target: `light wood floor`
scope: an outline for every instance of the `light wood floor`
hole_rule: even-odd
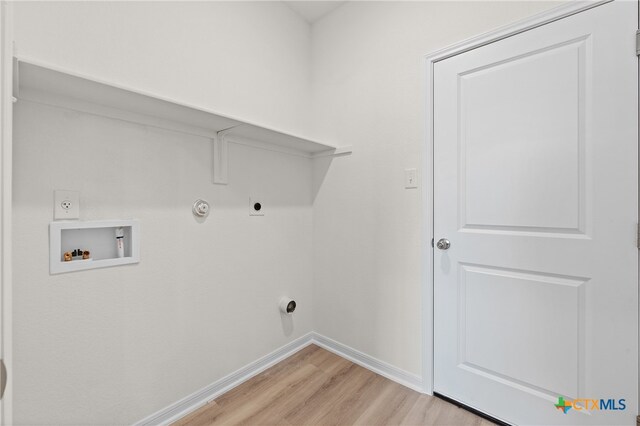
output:
[[[230,391],[174,424],[174,426],[193,426],[227,424],[258,425],[460,425],[488,426],[493,424],[471,413],[437,398],[421,394],[387,379],[312,344],[285,360]]]

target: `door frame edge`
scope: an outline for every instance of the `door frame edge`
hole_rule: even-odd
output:
[[[426,113],[425,128],[425,138],[422,148],[422,161],[425,171],[422,175],[422,245],[421,297],[422,339],[422,393],[433,395],[435,370],[434,365],[435,354],[434,335],[434,272],[433,263],[434,251],[432,244],[434,237],[434,188],[433,137],[434,119],[433,114],[434,66],[437,62],[486,45],[496,42],[610,2],[615,0],[581,0],[570,2],[496,29],[459,42],[427,54],[423,56],[424,78],[423,83],[427,89],[424,98],[424,109]]]
[[[13,362],[12,313],[12,175],[13,117],[13,107],[14,103],[13,92],[14,22],[14,6],[13,1],[1,0],[0,5],[2,9],[0,31],[0,67],[0,92],[1,96],[0,119],[0,316],[0,356],[4,364],[6,375],[6,385],[0,403],[2,407],[0,419],[0,426],[13,424],[13,403],[12,399],[13,391],[12,368]]]

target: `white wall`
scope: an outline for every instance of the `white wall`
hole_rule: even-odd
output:
[[[211,185],[210,142],[204,139],[20,101],[16,109],[14,156],[14,362],[14,420],[16,424],[129,424],[157,411],[312,330],[311,291],[311,168],[308,159],[230,144],[230,186]],[[49,276],[48,261],[48,225],[52,218],[52,190],[61,188],[81,190],[81,220],[137,217],[141,223],[141,264]],[[288,293],[300,303],[292,323],[282,319],[278,309],[279,297]],[[199,223],[191,213],[191,204],[200,197],[210,202],[214,210],[204,223]],[[266,212],[265,217],[249,217],[249,195],[262,196]]]
[[[354,154],[332,163],[326,173],[326,163],[318,162],[314,209],[314,328],[318,332],[418,376],[422,375],[421,280],[421,229],[424,216],[420,189],[404,189],[404,168],[418,168],[418,174],[423,173],[422,154],[426,121],[425,108],[424,55],[459,41],[526,17],[556,5],[540,2],[351,2],[333,12],[312,27],[314,132],[321,139],[331,140],[340,145],[353,144]]]
[[[311,269],[312,205],[310,160],[231,144],[228,187],[211,184],[211,157],[209,140],[21,101],[16,104],[14,151],[14,325],[13,412],[15,424],[130,424],[182,398],[312,330]],[[294,130],[303,125],[309,99],[309,26],[281,3],[85,3],[16,3],[16,44],[20,54],[95,77],[223,111],[277,127]],[[141,223],[142,262],[137,265],[51,276],[48,270],[48,224],[52,218],[53,189],[80,189],[82,220],[137,217]],[[282,319],[276,305],[284,293],[296,297],[299,306],[292,323]],[[194,220],[190,207],[197,198],[208,199],[214,210],[204,224]],[[249,217],[249,196],[262,197],[266,211],[265,217]]]
[[[286,129],[290,132],[302,132],[307,128],[310,72],[310,26],[281,2],[166,2],[160,1],[125,2],[117,1],[95,2],[16,2],[15,7],[16,46],[18,55],[32,57],[78,73],[200,106],[270,127]]]

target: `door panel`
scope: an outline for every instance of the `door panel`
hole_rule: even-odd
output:
[[[448,250],[434,250],[435,391],[506,421],[521,424],[633,424],[637,413],[638,385],[638,254],[634,233],[638,218],[638,69],[634,43],[637,24],[637,2],[612,2],[438,62],[434,66],[434,239],[447,238],[451,244]],[[579,405],[565,413],[554,406],[561,395],[565,399],[625,399],[625,410],[581,410]]]
[[[520,57],[511,58],[459,74],[459,121],[460,147],[459,156],[461,176],[460,195],[460,212],[463,228],[497,229],[529,229],[539,232],[554,230],[577,232],[580,228],[582,190],[584,186],[579,172],[584,168],[584,159],[579,156],[584,150],[584,104],[585,100],[584,59],[586,40],[582,39],[572,43],[549,47]],[[543,167],[545,174],[535,173]],[[499,168],[494,160],[500,158]]]
[[[460,364],[469,371],[474,371],[499,381],[508,381],[551,393],[556,392],[568,396],[578,395],[578,373],[576,365],[565,365],[557,360],[576,359],[584,355],[578,339],[568,339],[567,336],[580,336],[582,325],[581,314],[584,310],[582,292],[584,281],[578,278],[559,277],[526,271],[460,264],[459,283],[460,317],[464,318],[460,331]],[[502,352],[501,357],[494,356],[497,349]],[[558,328],[562,331],[557,333],[548,332]],[[538,369],[543,364],[546,369]],[[541,316],[542,311],[548,315]]]

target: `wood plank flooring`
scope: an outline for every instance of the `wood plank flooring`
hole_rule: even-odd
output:
[[[370,371],[314,345],[310,345],[287,359],[228,392],[177,422],[173,426],[236,425],[460,425],[488,426],[492,423],[440,399],[418,393]]]

